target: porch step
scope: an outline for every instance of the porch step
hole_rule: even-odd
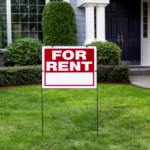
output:
[[[150,67],[130,67],[130,76],[150,76]]]

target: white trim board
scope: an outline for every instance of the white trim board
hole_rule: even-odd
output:
[[[64,0],[62,1],[70,3],[70,0]],[[50,2],[52,0],[46,0],[46,4]]]
[[[141,0],[141,65],[144,66],[149,66],[150,64],[150,41],[149,43],[150,39],[150,17],[149,19],[150,15],[150,0]],[[143,2],[147,2],[148,4],[148,17],[147,15],[148,19],[148,37],[146,38],[144,38],[143,27],[143,14],[144,16],[143,11]]]

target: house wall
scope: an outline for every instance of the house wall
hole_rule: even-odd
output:
[[[74,10],[76,17],[77,31],[77,35],[78,45],[81,46],[84,42],[86,38],[86,34],[85,30],[86,32],[85,19],[85,8],[77,8],[77,0],[70,0],[70,2]]]

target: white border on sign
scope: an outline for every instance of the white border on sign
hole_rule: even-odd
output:
[[[42,89],[96,89],[97,87],[97,47],[95,46],[86,46],[88,47],[84,46],[52,46],[54,47],[50,46],[42,46]],[[91,48],[95,49],[94,50],[94,61],[95,59],[94,66],[95,66],[94,71],[95,69],[94,76],[94,86],[45,86],[44,83],[44,66],[45,58],[44,49],[45,49],[48,48],[78,48],[76,49],[83,48],[88,48],[86,49]]]

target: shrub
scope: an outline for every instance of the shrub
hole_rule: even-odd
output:
[[[47,45],[77,45],[77,31],[76,27],[75,16],[74,11],[70,3],[64,2],[49,2],[45,7],[43,11],[42,25],[43,31],[44,44]]]
[[[0,68],[0,86],[10,86],[22,84],[38,84],[42,82],[41,79],[41,65],[36,65],[38,66],[22,66],[8,67],[4,67]]]
[[[89,45],[97,46],[97,60],[98,64],[105,65],[120,65],[121,63],[121,50],[115,43],[106,41],[107,42],[95,41],[97,42],[93,42]]]
[[[20,66],[31,65],[36,65],[41,64],[41,48],[42,44],[38,39],[28,38],[22,38],[24,39],[19,39],[13,42],[8,46],[7,45],[7,50],[5,54],[4,55],[3,59],[5,63],[5,66],[12,66],[16,65]]]
[[[6,67],[1,67],[0,70],[0,86],[10,86],[22,84],[39,84],[43,81],[41,79],[42,75],[41,70],[41,65],[36,65],[38,66],[24,66]],[[127,66],[109,66],[99,65],[98,68],[97,76],[97,80],[100,82],[108,81],[113,82],[120,82],[127,81],[129,76],[129,67]]]
[[[112,66],[98,65],[97,70],[98,71],[97,74],[97,80],[100,82],[108,81],[111,82],[121,82],[128,81],[129,79],[129,66],[123,66],[119,65],[118,67],[118,65],[114,66],[110,65]]]

